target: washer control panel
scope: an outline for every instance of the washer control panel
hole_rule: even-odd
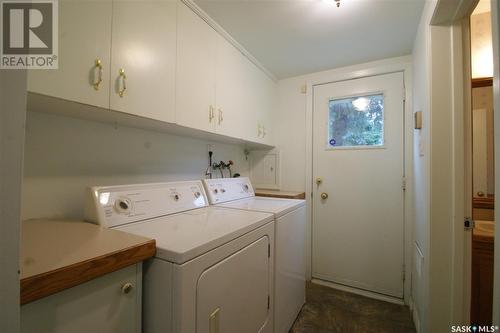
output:
[[[214,204],[221,203],[234,200],[246,198],[255,196],[255,194],[249,178],[245,177],[241,177],[237,178],[229,178],[207,179],[203,180],[207,194],[210,204]]]
[[[147,219],[163,216],[197,208],[208,206],[208,201],[201,181],[188,181],[186,182],[159,183],[101,187],[92,187],[87,190],[87,194],[85,210],[86,220],[109,227],[116,226]]]

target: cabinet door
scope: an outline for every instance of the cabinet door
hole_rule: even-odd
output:
[[[249,104],[251,108],[252,121],[255,125],[255,133],[253,137],[253,141],[270,144],[271,140],[271,114],[276,96],[276,86],[273,80],[267,76],[264,72],[254,65],[253,66],[250,76],[251,93]]]
[[[203,20],[183,3],[179,3],[178,8],[177,60],[176,89],[176,122],[183,126],[209,131],[213,131],[217,119],[215,107],[215,68],[217,33]]]
[[[27,304],[21,307],[21,333],[84,333],[95,332],[118,333],[139,333],[141,328],[141,296],[142,274],[140,263],[103,276],[69,289]],[[131,292],[125,293],[122,289],[127,282],[132,285]]]
[[[258,142],[261,138],[262,133],[261,126],[259,122],[259,93],[260,87],[257,79],[259,70],[250,60],[245,57],[244,62],[244,74],[242,78],[245,92],[243,99],[243,110],[242,118],[245,122],[244,135],[244,139],[249,141]]]
[[[244,104],[245,94],[250,92],[246,92],[243,77],[245,74],[244,62],[245,58],[239,51],[222,36],[218,35],[217,40],[216,79],[216,102],[217,106],[216,113],[216,132],[222,134],[239,138],[244,138],[244,130],[247,125],[245,114],[247,111]]]
[[[94,1],[70,0],[59,0],[59,68],[55,70],[30,70],[28,74],[28,91],[105,108],[109,108],[109,88],[112,4],[110,0]],[[96,60],[100,61],[102,68],[101,76],[102,80],[97,87],[93,85],[99,81],[99,69],[96,65]]]
[[[259,122],[261,125],[262,134],[261,137],[261,142],[268,144],[271,144],[272,140],[272,113],[275,106],[277,96],[276,83],[264,73],[260,72],[259,82],[258,87],[260,87],[259,98],[259,105],[258,114]]]
[[[113,4],[113,11],[111,83],[110,105],[111,109],[167,122],[174,122],[175,72],[176,42],[176,2],[169,0],[154,1],[150,0],[115,0]],[[119,74],[122,69],[124,74]]]

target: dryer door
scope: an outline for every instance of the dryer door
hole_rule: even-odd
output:
[[[273,330],[269,323],[271,315],[269,300],[271,291],[270,280],[271,267],[269,255],[269,238],[264,236],[206,270],[200,275],[197,286],[197,332],[222,333],[247,332],[252,333]]]

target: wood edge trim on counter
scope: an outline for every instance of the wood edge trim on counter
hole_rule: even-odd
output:
[[[471,80],[472,88],[476,88],[483,87],[493,86],[493,78],[491,77],[487,77],[485,78],[475,78]]]
[[[263,193],[255,192],[255,195],[261,197],[281,198],[288,199],[305,199],[305,192],[300,193],[296,195],[287,195],[276,193]]]
[[[25,278],[20,280],[20,303],[23,305],[36,300],[75,286],[93,279],[147,259],[155,255],[156,249],[156,244],[155,240],[150,240],[145,243],[134,246],[118,251],[77,263],[51,271]]]

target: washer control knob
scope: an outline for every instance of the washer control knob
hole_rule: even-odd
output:
[[[249,188],[248,184],[244,184],[243,187],[245,192],[246,192],[250,189]]]
[[[221,193],[225,193],[227,191],[225,189],[221,189]]]
[[[194,197],[197,198],[199,198],[201,195],[202,194],[198,191],[194,193]]]
[[[173,195],[174,200],[177,201],[181,198],[180,197],[179,194],[174,194],[176,195]]]
[[[219,190],[218,192],[218,189],[214,189],[213,192],[216,194],[218,194]]]
[[[131,201],[125,198],[119,198],[121,199],[117,199],[115,203],[115,209],[120,213],[127,213],[129,212],[131,208]]]

